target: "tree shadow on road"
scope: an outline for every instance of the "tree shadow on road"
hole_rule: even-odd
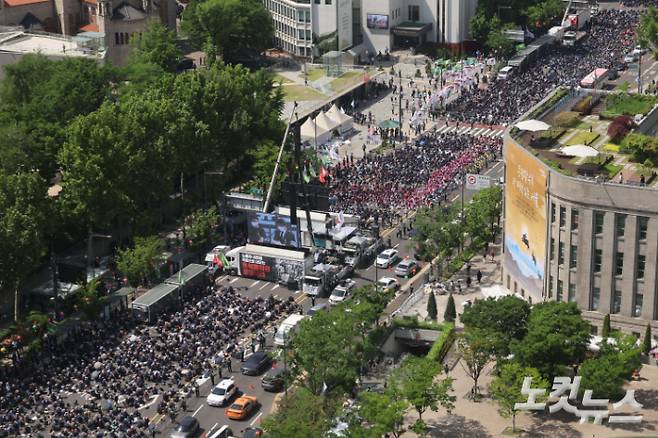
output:
[[[432,428],[428,434],[429,437],[470,438],[487,438],[492,436],[479,422],[459,415],[452,414],[436,420],[427,422],[428,426]]]

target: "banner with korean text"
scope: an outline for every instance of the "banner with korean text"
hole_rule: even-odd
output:
[[[513,282],[509,286],[513,291],[521,293],[521,288],[535,300],[541,300],[544,280],[546,244],[546,193],[547,175],[544,167],[533,155],[509,138],[506,142],[504,154],[506,166],[505,207],[505,251],[502,263],[507,274],[520,283],[516,291],[512,286]]]

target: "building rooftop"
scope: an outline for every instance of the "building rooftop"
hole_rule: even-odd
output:
[[[12,7],[28,5],[41,3],[50,2],[50,0],[4,0],[5,5],[9,7]]]
[[[585,179],[658,188],[658,139],[655,135],[658,130],[658,97],[654,96],[633,94],[621,91],[612,91],[558,88],[513,125],[509,134],[520,144],[533,151],[536,156],[555,171],[571,176]],[[516,126],[521,122],[530,120],[542,122],[548,125],[548,129],[535,128],[535,132],[520,129]]]
[[[25,54],[32,53],[38,53],[48,56],[74,56],[97,58],[103,58],[103,52],[94,50],[76,41],[69,37],[64,37],[60,35],[41,33],[33,33],[21,31],[16,31],[12,32],[0,32],[0,53],[4,52]]]

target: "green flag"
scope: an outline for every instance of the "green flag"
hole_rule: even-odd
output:
[[[305,166],[302,175],[303,173],[303,178],[305,182],[305,183],[309,183],[311,179],[311,178],[308,173],[306,166]]]
[[[316,172],[315,171],[314,166],[311,164],[309,167],[309,171],[310,175],[312,178],[316,178],[317,176]]]
[[[229,265],[229,262],[225,255],[222,253],[220,253],[219,258],[219,259],[223,265],[224,269],[228,269]]]

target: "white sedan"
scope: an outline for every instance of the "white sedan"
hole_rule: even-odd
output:
[[[377,285],[377,289],[383,292],[393,291],[397,290],[399,286],[399,282],[397,279],[390,277],[383,277],[378,280]]]
[[[384,251],[379,254],[376,259],[375,264],[377,268],[388,268],[396,263],[399,257],[396,249],[391,248]]]
[[[329,299],[330,304],[337,304],[346,300],[351,294],[356,284],[354,280],[348,279],[337,286],[333,291]]]

